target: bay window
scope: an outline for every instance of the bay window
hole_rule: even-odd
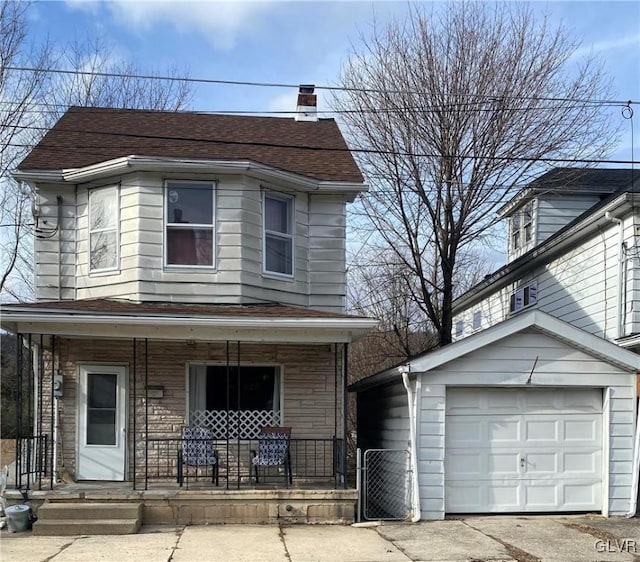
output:
[[[172,181],[166,181],[165,192],[165,262],[167,266],[202,267],[214,268],[215,219],[214,196],[214,186],[213,182],[187,181]]]

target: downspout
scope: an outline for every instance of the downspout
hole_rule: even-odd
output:
[[[631,518],[635,516],[637,512],[638,489],[640,474],[640,400],[637,403],[637,414],[633,452],[632,473],[632,480],[630,504],[630,509],[626,516],[627,518]],[[640,377],[640,374],[636,373],[636,378]]]
[[[399,367],[405,389],[407,393],[408,410],[409,418],[410,454],[412,473],[412,507],[413,515],[411,521],[415,523],[421,520],[421,509],[419,488],[416,433],[416,421],[414,397],[411,387],[409,377],[410,365],[404,365]]]
[[[624,240],[623,221],[617,217],[613,217],[610,211],[605,212],[605,218],[610,221],[618,224],[618,278],[616,316],[616,331],[615,340],[623,337],[624,333],[623,320],[624,298],[623,288],[625,284],[624,271],[626,256],[624,250]]]

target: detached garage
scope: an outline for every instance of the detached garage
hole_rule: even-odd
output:
[[[635,508],[631,499],[637,491],[638,465],[634,447],[637,413],[636,374],[640,367],[640,356],[587,333],[535,309],[441,349],[413,359],[406,364],[355,383],[350,389],[358,393],[358,446],[364,449],[409,447],[414,454],[414,518],[441,519],[447,514],[478,513],[524,513],[599,512],[605,515],[624,515]]]

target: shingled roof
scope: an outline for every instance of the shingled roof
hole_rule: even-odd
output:
[[[192,112],[177,112],[71,107],[20,164],[18,170],[55,170],[79,168],[129,155],[231,161],[252,161],[290,172],[325,181],[363,182],[363,177],[334,119],[323,119],[313,122],[282,118],[211,114]]]

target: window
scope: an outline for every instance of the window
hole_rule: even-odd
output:
[[[118,269],[119,237],[118,227],[119,219],[118,186],[104,187],[89,190],[89,266],[90,272],[96,272]]]
[[[519,250],[530,243],[533,238],[533,202],[529,202],[511,217],[510,225],[511,239],[511,247],[512,251]]]
[[[263,266],[265,272],[293,277],[294,260],[293,256],[294,248],[293,229],[294,201],[292,197],[265,192],[263,210],[264,256]]]
[[[457,321],[455,324],[455,335],[457,336],[461,336],[463,333],[463,322],[461,321]]]
[[[274,366],[241,366],[238,372],[238,367],[230,367],[228,371],[226,366],[191,365],[189,369],[189,424],[209,427],[217,438],[226,438],[228,431],[230,437],[237,437],[240,430],[240,438],[255,438],[263,425],[282,425],[280,405],[280,369]]]
[[[475,311],[473,315],[473,329],[476,330],[480,328],[482,319],[481,311]]]
[[[537,303],[537,282],[533,282],[530,284],[520,288],[513,293],[510,298],[510,311],[512,314]]]
[[[166,196],[165,206],[166,212],[165,258],[167,266],[214,267],[214,184],[210,182],[182,181],[168,181],[165,188]]]

